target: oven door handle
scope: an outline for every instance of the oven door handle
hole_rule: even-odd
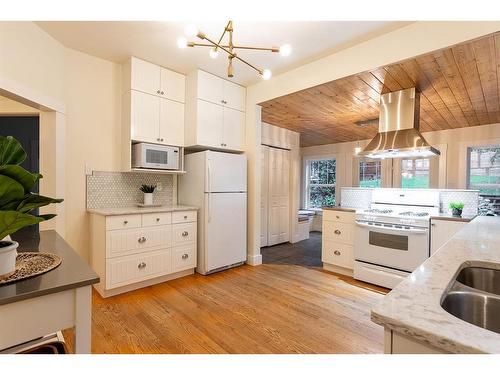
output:
[[[421,234],[425,234],[429,231],[426,229],[417,229],[413,228],[411,229],[399,228],[380,226],[371,225],[355,220],[356,224],[361,227],[377,230],[376,229],[388,230],[398,232],[408,233]]]

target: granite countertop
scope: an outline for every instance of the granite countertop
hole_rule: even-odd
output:
[[[148,213],[169,212],[182,211],[194,210],[198,210],[198,207],[190,206],[176,205],[171,206],[144,207],[135,206],[135,207],[106,208],[100,209],[90,209],[86,210],[90,213],[106,216],[119,215],[135,214]]]
[[[459,353],[500,353],[500,334],[475,326],[457,318],[445,311],[440,304],[443,295],[454,280],[459,271],[466,266],[484,266],[500,269],[500,217],[478,216],[465,226],[433,255],[428,259],[386,296],[371,310],[371,318],[374,322],[448,352]]]
[[[56,268],[48,272],[38,276],[0,286],[0,305],[6,304],[31,298],[63,291],[97,283],[99,282],[99,277],[86,262],[82,260],[78,254],[67,244],[67,242],[54,231],[41,231],[39,237],[33,235],[29,236],[17,237],[14,239],[20,244],[17,252],[47,252],[59,255],[62,259],[62,263]]]
[[[443,220],[452,221],[469,222],[473,220],[477,215],[470,215],[454,216],[448,213],[439,213],[441,214],[431,216],[430,219],[433,220]]]
[[[356,209],[352,208],[344,207],[339,207],[335,206],[337,207],[323,207],[322,210],[331,210],[335,211],[352,212],[356,212]]]

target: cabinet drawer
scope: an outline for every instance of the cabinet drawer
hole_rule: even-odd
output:
[[[138,282],[170,273],[172,268],[171,257],[171,249],[164,249],[160,250],[110,259],[106,260],[106,288],[109,289],[129,284],[134,282]]]
[[[340,222],[323,221],[322,235],[323,239],[330,240],[347,244],[353,245],[353,239],[354,225]]]
[[[108,231],[106,237],[106,257],[109,258],[152,250],[159,248],[166,248],[171,247],[172,233],[171,225],[163,225],[165,226],[150,227],[127,230],[122,230]]]
[[[191,268],[196,268],[196,244],[191,244],[189,245],[180,246],[172,248],[172,272],[177,272]]]
[[[355,213],[353,212],[348,212],[333,210],[323,210],[323,220],[330,221],[342,222],[347,223],[354,223],[355,217]]]
[[[172,246],[182,245],[187,243],[196,242],[197,234],[197,227],[196,223],[185,223],[181,224],[172,224]]]
[[[143,227],[152,226],[157,226],[162,225],[171,224],[171,213],[167,212],[169,213],[154,213],[142,214],[142,225]]]
[[[177,212],[173,212],[172,215],[172,223],[173,223],[196,222],[197,218],[197,211],[181,211]]]
[[[133,228],[137,228],[141,227],[141,215],[140,214],[136,215],[129,215],[107,216],[106,219],[106,230],[125,229]]]
[[[353,251],[353,246],[336,242],[329,240],[323,240],[322,245],[322,262],[335,265],[346,268],[353,269],[354,260]]]

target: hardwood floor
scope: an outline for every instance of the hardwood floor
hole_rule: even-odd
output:
[[[197,274],[110,298],[104,299],[93,291],[92,353],[383,353],[383,328],[370,321],[370,307],[381,299],[386,290],[326,271],[317,266],[319,236],[313,234],[310,240],[295,245],[287,244],[262,250],[266,264],[256,267],[244,266],[207,276]]]

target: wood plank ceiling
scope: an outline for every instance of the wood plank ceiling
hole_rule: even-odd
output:
[[[378,119],[380,94],[413,87],[417,87],[421,94],[420,129],[423,132],[482,125],[500,122],[500,31],[480,38],[437,51],[327,83],[268,101],[262,103],[262,121],[299,132],[302,147],[372,138],[378,130]],[[358,126],[359,122],[366,126]]]

